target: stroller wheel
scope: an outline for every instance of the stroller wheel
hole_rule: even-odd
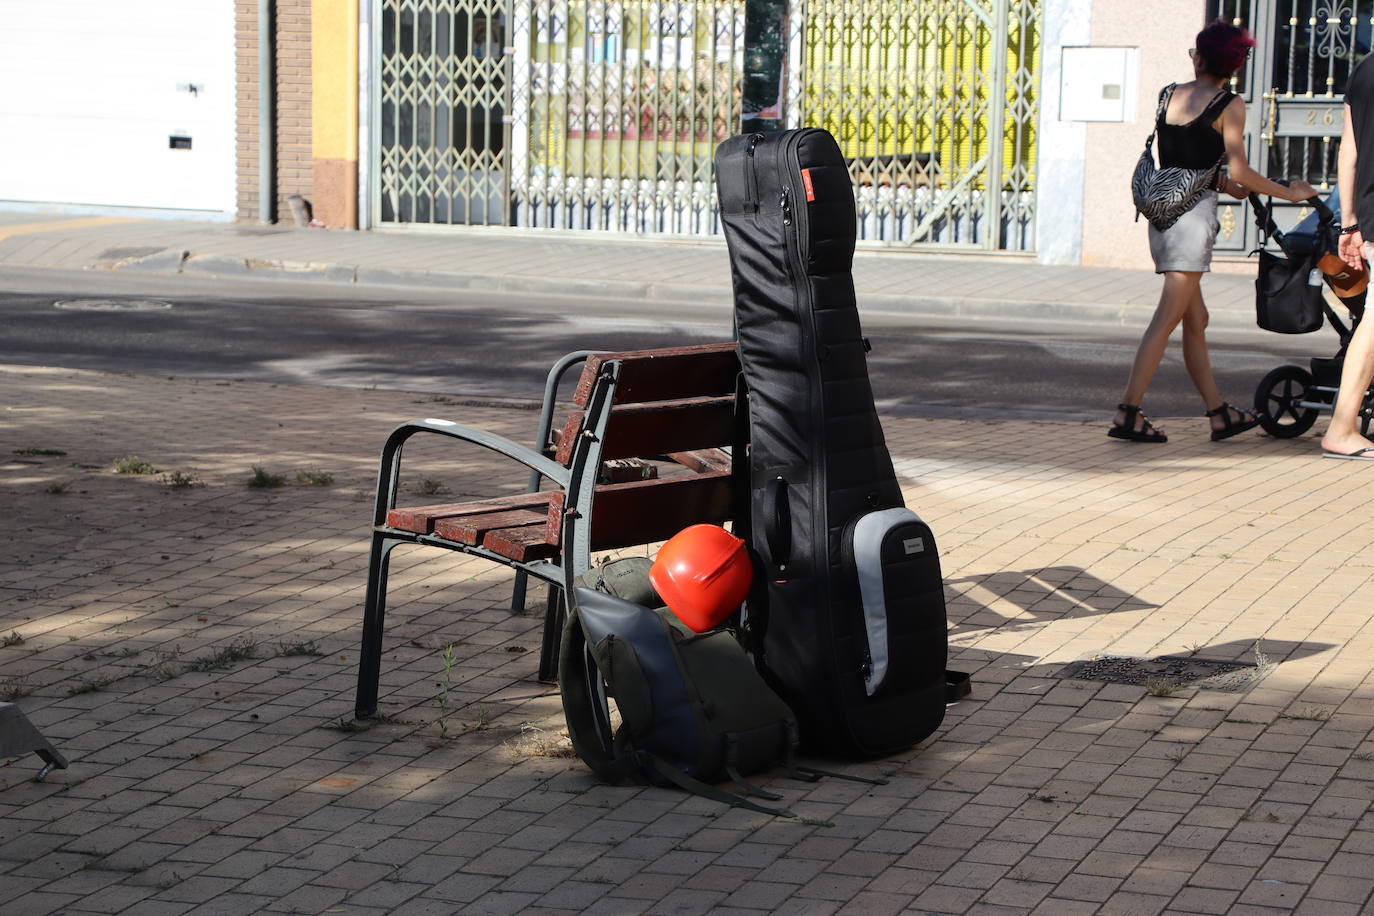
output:
[[[1301,406],[1300,402],[1309,400],[1308,394],[1312,381],[1311,375],[1305,370],[1297,366],[1285,365],[1272,370],[1261,381],[1256,391],[1254,406],[1260,417],[1261,425],[1269,435],[1279,438],[1290,438],[1299,436],[1312,427],[1316,420],[1319,412],[1316,408]]]

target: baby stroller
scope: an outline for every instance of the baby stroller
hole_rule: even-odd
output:
[[[1315,197],[1306,202],[1314,211],[1287,233],[1280,232],[1274,222],[1271,209],[1256,193],[1249,197],[1261,235],[1260,276],[1257,280],[1257,320],[1260,327],[1282,333],[1309,333],[1329,322],[1338,335],[1339,347],[1334,356],[1310,358],[1310,371],[1295,365],[1282,365],[1265,375],[1256,390],[1254,405],[1266,433],[1279,438],[1297,437],[1311,428],[1320,413],[1332,410],[1338,390],[1345,352],[1352,334],[1364,315],[1368,273],[1352,271],[1336,254],[1339,197],[1333,192],[1326,203]],[[1324,282],[1349,313],[1350,323],[1348,327],[1321,293]],[[1360,412],[1362,434],[1367,433],[1374,411],[1374,400],[1367,390]],[[1264,239],[1272,236],[1284,257],[1279,257],[1264,249]]]

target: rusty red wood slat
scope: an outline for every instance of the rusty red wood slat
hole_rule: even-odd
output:
[[[733,393],[739,366],[736,345],[728,342],[594,355],[586,361],[573,398],[578,406],[585,407],[597,377],[606,361],[616,360],[622,364],[616,394],[616,403],[669,400],[702,395],[725,395]]]
[[[537,525],[542,533],[547,517],[547,510],[541,512],[527,509],[508,509],[487,513],[440,519],[434,524],[434,534],[463,544],[478,545],[487,532],[497,529]]]
[[[601,456],[603,460],[637,457],[646,457],[728,444],[733,436],[734,397],[700,397],[667,401],[612,406],[604,437]],[[576,411],[568,418],[555,459],[565,466],[569,464],[585,412]]]
[[[719,448],[713,448],[669,453],[666,457],[692,471],[698,473],[706,473],[720,471],[730,471],[732,467],[732,460],[730,454]]]
[[[556,546],[547,542],[542,525],[534,525],[509,528],[496,529],[488,532],[483,536],[482,545],[492,551],[517,562],[525,562],[556,557],[559,552]]]
[[[598,550],[645,544],[666,539],[689,525],[699,523],[721,523],[730,520],[732,507],[732,480],[728,470],[619,484],[600,485],[596,489],[592,514],[591,549]],[[548,544],[559,544],[564,503],[563,494],[559,491],[550,502],[545,535]]]
[[[498,497],[465,503],[392,508],[388,513],[386,523],[388,527],[421,534],[433,533],[435,523],[440,519],[453,518],[505,509],[529,509],[544,512],[552,495],[550,491]]]

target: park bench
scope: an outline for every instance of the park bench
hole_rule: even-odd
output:
[[[567,594],[578,576],[590,569],[593,552],[657,543],[695,522],[721,523],[732,518],[737,493],[731,455],[744,450],[727,448],[746,440],[736,345],[725,343],[617,353],[577,352],[565,357],[550,371],[535,449],[448,420],[416,419],[392,431],[382,450],[374,514],[355,709],[357,719],[376,714],[390,552],[401,544],[427,545],[481,557],[514,569],[518,577],[511,607],[523,611],[525,576],[533,576],[548,585],[539,668],[541,681],[554,678]],[[397,507],[403,444],[419,433],[436,434],[484,447],[530,469],[526,493],[453,504]],[[579,361],[584,364],[567,418],[555,431],[551,423],[560,376]]]

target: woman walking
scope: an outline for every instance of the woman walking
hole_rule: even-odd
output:
[[[1202,274],[1209,271],[1218,226],[1217,190],[1242,200],[1253,191],[1298,203],[1317,193],[1305,180],[1285,187],[1259,174],[1248,165],[1244,143],[1245,107],[1242,99],[1225,88],[1232,75],[1241,68],[1255,43],[1247,31],[1219,19],[1198,33],[1191,55],[1195,79],[1161,90],[1162,110],[1156,122],[1160,168],[1212,169],[1224,158],[1229,175],[1219,171],[1216,189],[1204,191],[1194,206],[1164,230],[1149,226],[1149,242],[1157,273],[1165,276],[1159,304],[1140,342],[1125,390],[1108,433],[1115,438],[1140,442],[1165,442],[1168,438],[1141,412],[1140,404],[1161,361],[1173,329],[1182,323],[1184,362],[1192,382],[1203,399],[1214,442],[1254,428],[1259,422],[1253,411],[1238,409],[1223,400],[1216,386],[1205,337],[1208,315],[1199,287]]]

